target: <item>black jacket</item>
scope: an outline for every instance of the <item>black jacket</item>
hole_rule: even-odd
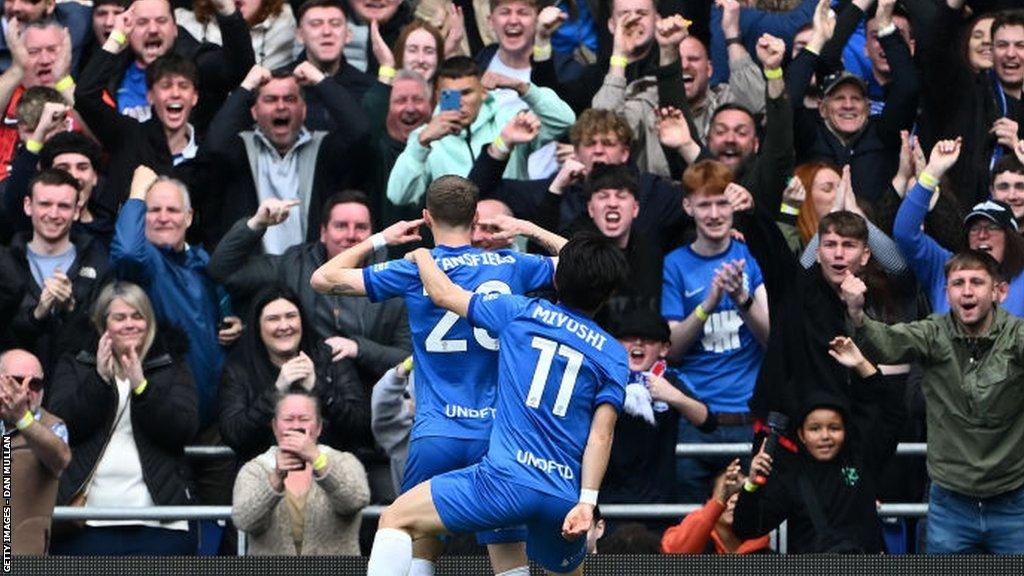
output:
[[[211,257],[207,270],[211,278],[226,287],[240,313],[248,309],[249,300],[262,288],[277,281],[288,287],[300,298],[302,309],[320,340],[339,335],[355,340],[359,346],[359,356],[353,359],[361,380],[368,390],[386,372],[411,354],[411,338],[404,302],[396,297],[376,304],[365,297],[347,297],[319,294],[308,284],[312,273],[327,261],[326,249],[321,242],[311,242],[291,247],[280,256],[263,254],[260,243],[264,233],[251,230],[244,219],[237,222],[221,241]]]
[[[216,243],[237,219],[254,215],[260,203],[256,184],[257,176],[253,174],[247,147],[240,133],[254,125],[250,110],[253,93],[240,87],[233,92],[211,123],[207,136],[196,162],[203,172],[203,184],[210,193],[199,203],[205,212],[203,237]],[[329,132],[319,143],[311,142],[305,146],[318,145],[311,192],[308,207],[306,241],[319,240],[322,204],[331,193],[350,186],[357,177],[358,163],[351,157],[356,147],[365,141],[368,124],[360,108],[342,86],[325,79],[313,88],[330,108],[333,119],[345,128]]]
[[[271,427],[278,392],[275,386],[278,370],[265,358],[258,360],[266,363],[268,369],[261,374],[254,374],[250,369],[252,359],[246,357],[247,350],[239,346],[233,352],[226,364],[219,393],[220,431],[225,443],[234,449],[240,462],[247,461],[276,443]],[[318,343],[312,356],[316,369],[316,384],[313,391],[320,401],[324,427],[320,441],[339,450],[352,452],[359,456],[372,452],[374,446],[370,426],[370,408],[369,399],[351,363],[347,359],[332,363],[330,349]]]
[[[13,282],[22,287],[19,307],[9,325],[16,344],[33,352],[39,359],[45,371],[49,373],[60,356],[66,352],[78,350],[85,344],[80,328],[80,322],[88,320],[92,302],[99,289],[110,278],[108,252],[102,243],[87,235],[72,229],[71,240],[76,250],[76,257],[71,267],[65,271],[72,283],[72,290],[75,306],[71,313],[63,310],[49,315],[42,320],[38,320],[32,315],[41,295],[41,287],[34,281],[27,256],[27,244],[31,239],[32,232],[16,234],[9,249],[15,268],[0,268],[0,282],[5,284]]]
[[[888,192],[891,180],[898,167],[901,130],[909,130],[913,126],[921,83],[918,71],[914,64],[909,50],[900,33],[894,33],[879,39],[892,69],[892,81],[887,87],[886,106],[880,115],[868,118],[864,127],[845,144],[829,129],[817,110],[805,109],[803,99],[819,56],[805,49],[790,65],[788,82],[792,104],[795,108],[795,139],[798,163],[816,160],[827,160],[839,166],[851,165],[851,177],[857,197],[876,203]]]
[[[179,27],[177,37],[170,51],[195,62],[197,71],[197,86],[200,96],[191,116],[191,121],[201,135],[205,133],[206,127],[231,90],[237,87],[256,63],[249,28],[239,10],[229,16],[214,15],[222,35],[222,46],[197,40],[183,28]],[[134,56],[130,47],[113,57],[117,62],[113,69],[102,78],[102,88],[113,101],[116,97],[125,73]],[[85,69],[91,67],[96,59],[111,55],[100,47],[92,54]],[[92,130],[97,127],[86,120]],[[76,108],[79,99],[76,93]]]
[[[187,337],[172,328],[161,326],[157,329],[157,338],[142,364],[148,385],[141,395],[130,393],[132,429],[139,455],[144,481],[156,505],[186,505],[192,502],[189,473],[183,450],[193,439],[198,430],[199,422],[194,382],[184,356]],[[117,394],[114,386],[105,382],[96,371],[95,338],[92,345],[77,353],[66,353],[60,358],[47,395],[48,409],[63,419],[67,424],[73,460],[61,476],[57,504],[65,504],[82,487],[101,457],[117,412]]]
[[[146,165],[160,175],[173,176],[189,185],[194,207],[201,198],[202,187],[195,185],[198,176],[193,162],[187,161],[175,166],[161,122],[155,115],[141,124],[135,119],[121,114],[104,100],[105,85],[111,76],[118,74],[120,63],[119,56],[100,50],[90,61],[82,73],[75,91],[75,107],[109,155],[106,186],[95,190],[90,203],[109,217],[115,217],[124,201],[128,198],[134,170],[138,165]]]
[[[780,449],[776,451],[772,474],[764,487],[752,493],[741,489],[734,515],[733,532],[743,540],[762,536],[776,527],[784,520],[788,520],[789,548],[790,553],[856,552],[877,553],[886,551],[876,507],[880,471],[895,451],[904,412],[900,403],[887,401],[886,383],[879,373],[863,382],[861,394],[878,404],[881,410],[867,410],[880,416],[870,421],[846,419],[846,438],[840,453],[830,461],[822,462],[811,457],[802,447],[799,454],[794,455]],[[825,526],[819,531],[816,527],[810,510],[815,504],[822,515]]]
[[[963,137],[960,158],[946,175],[952,184],[951,188],[959,200],[961,209],[965,214],[975,204],[989,198],[989,170],[992,153],[998,144],[990,131],[995,120],[1004,115],[995,91],[994,72],[973,72],[960,51],[959,32],[962,22],[960,10],[952,10],[944,3],[937,3],[936,20],[916,34],[921,60],[925,64],[921,122],[921,143],[928,152],[938,139]],[[1017,102],[1015,111],[1012,105],[1005,115],[1018,123],[1018,137],[1024,137],[1024,106]],[[1013,151],[1003,148],[1004,155],[1013,155]]]

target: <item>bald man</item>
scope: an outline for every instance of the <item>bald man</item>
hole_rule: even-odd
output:
[[[11,466],[12,474],[10,481],[12,550],[15,555],[42,555],[48,553],[50,526],[58,488],[58,479],[71,460],[67,429],[63,421],[41,408],[43,394],[44,374],[39,360],[26,350],[14,349],[0,355],[0,432],[4,437],[4,467]]]

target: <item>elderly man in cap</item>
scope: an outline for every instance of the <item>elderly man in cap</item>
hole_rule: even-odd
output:
[[[955,140],[941,140],[934,146],[927,164],[913,188],[908,192],[899,208],[893,228],[893,236],[929,298],[933,312],[942,314],[950,310],[946,294],[946,276],[944,267],[952,254],[924,232],[921,227],[929,209],[938,193],[938,182],[956,163],[961,153],[962,144],[959,138]],[[1000,201],[987,200],[975,205],[965,218],[962,226],[965,248],[988,253],[999,264],[1000,274],[1005,282],[1000,285],[1002,307],[1013,315],[1024,316],[1024,242],[1010,206]]]
[[[889,183],[898,168],[901,130],[909,130],[915,119],[921,76],[913,64],[910,49],[895,25],[878,31],[878,41],[884,51],[891,71],[892,81],[888,86],[883,113],[871,117],[866,81],[844,70],[822,78],[823,97],[817,112],[803,108],[804,97],[809,87],[823,47],[831,38],[834,28],[827,1],[822,1],[815,12],[810,40],[795,58],[787,71],[787,85],[791,87],[790,100],[796,108],[795,122],[796,164],[814,160],[826,160],[841,166],[850,165],[854,190],[859,199],[877,202],[889,188]]]
[[[71,459],[67,428],[62,421],[42,408],[44,375],[41,363],[35,356],[24,350],[14,349],[0,354],[0,428],[6,448],[9,438],[11,465],[10,488],[12,549],[15,555],[43,555],[48,551],[51,519],[56,498],[59,478]]]

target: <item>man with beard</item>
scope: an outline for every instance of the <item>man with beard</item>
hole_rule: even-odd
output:
[[[864,315],[865,283],[852,274],[846,275],[840,288],[856,341],[868,358],[881,363],[919,362],[923,367],[922,386],[927,406],[928,442],[927,468],[932,481],[929,503],[926,551],[931,554],[985,553],[994,554],[1024,554],[1024,461],[1018,457],[1024,445],[1024,321],[1009,314],[998,304],[1005,297],[1006,287],[997,262],[988,253],[970,250],[957,254],[945,265],[946,297],[951,310],[919,321],[888,326]]]
[[[940,141],[933,147],[927,166],[900,205],[893,228],[893,236],[929,298],[933,312],[942,314],[949,310],[950,304],[946,298],[945,262],[953,255],[921,230],[933,196],[938,193],[938,181],[949,172],[962,155],[962,139]],[[962,233],[966,248],[988,253],[999,265],[1001,275],[1008,284],[1008,297],[1003,304],[1006,311],[1017,316],[1024,316],[1024,244],[1010,206],[995,200],[987,200],[974,206],[963,222]]]
[[[292,217],[267,231],[263,237],[264,252],[280,255],[291,246],[318,239],[323,201],[333,190],[350,186],[357,166],[350,157],[354,145],[364,139],[369,123],[342,86],[331,80],[308,60],[290,70],[282,69],[272,72],[255,65],[211,123],[201,163],[216,174],[209,177],[213,189],[222,190],[219,206],[211,211],[217,216],[208,220],[207,237],[219,238],[231,223],[254,213],[261,202],[266,199],[299,200],[290,207]],[[319,94],[320,101],[329,108],[339,129],[332,131],[310,131],[304,125],[307,111],[301,87]]]

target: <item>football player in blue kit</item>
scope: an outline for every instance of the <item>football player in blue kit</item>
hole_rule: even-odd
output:
[[[592,317],[626,276],[628,269],[624,254],[604,237],[585,235],[570,240],[560,252],[555,282],[559,303],[512,294],[477,294],[460,287],[443,272],[444,260],[422,249],[411,253],[432,302],[467,319],[471,325],[497,333],[500,344],[497,412],[487,454],[478,464],[436,476],[400,496],[381,516],[369,564],[369,576],[405,575],[409,571],[413,540],[447,532],[481,531],[519,523],[527,526],[527,555],[553,574],[579,574],[585,553],[585,534],[590,527],[598,493],[608,462],[617,415],[622,405],[628,373],[627,355],[622,345],[596,325]],[[458,267],[446,271],[455,277]]]
[[[474,293],[525,293],[550,288],[556,264],[552,258],[503,250],[489,252],[470,246],[478,195],[477,187],[465,178],[445,175],[429,186],[422,220],[398,223],[339,254],[315,272],[310,281],[318,291],[344,295],[365,295],[375,302],[394,297],[404,297],[412,335],[416,395],[416,412],[402,486],[402,493],[441,473],[478,463],[486,452],[495,410],[498,342],[486,329],[473,327],[454,313],[434,305],[425,293],[416,265],[406,260],[391,261],[364,268],[358,268],[375,249],[385,244],[399,244],[419,238],[418,227],[424,223],[430,227],[437,246],[430,252],[460,286]],[[524,547],[525,528],[519,527],[477,533],[477,542],[488,545],[494,570],[499,575],[527,565]],[[412,575],[433,574],[434,563],[444,544],[435,538],[418,541]],[[529,223],[515,220],[518,229],[556,253],[566,240]]]

